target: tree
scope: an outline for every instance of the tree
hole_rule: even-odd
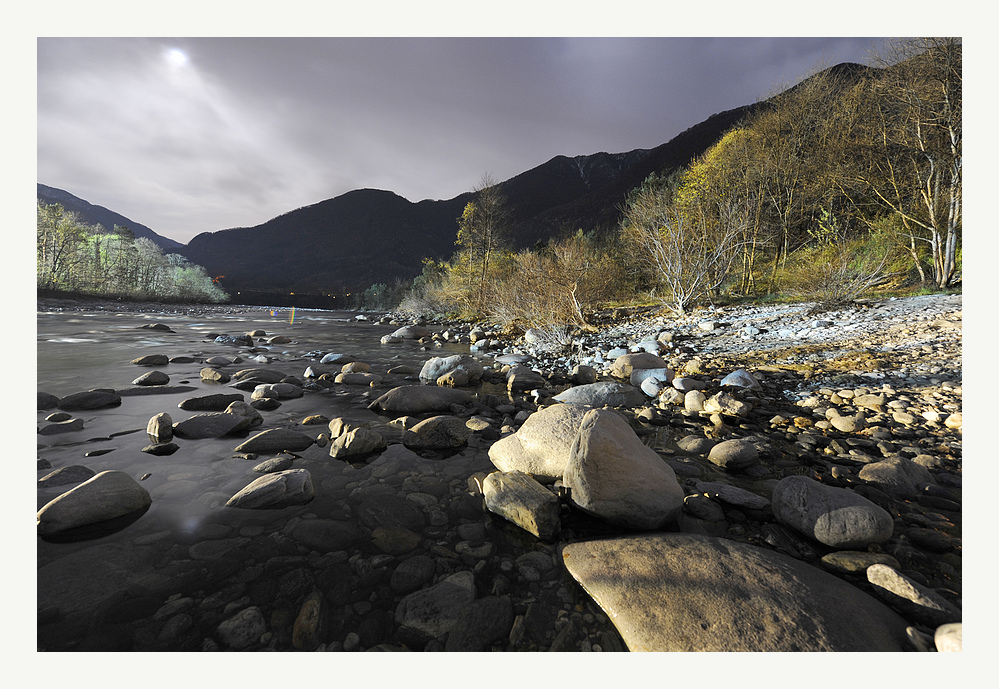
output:
[[[509,246],[509,214],[505,199],[497,184],[485,174],[475,190],[476,198],[467,204],[458,222],[459,228],[456,243],[461,249],[459,259],[466,267],[465,281],[473,311],[481,311],[486,303],[490,264],[496,253]]]
[[[47,288],[74,289],[72,274],[77,265],[84,260],[82,249],[86,241],[87,229],[75,212],[68,212],[59,204],[49,205],[37,200],[37,285]]]

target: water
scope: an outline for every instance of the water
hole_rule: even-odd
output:
[[[582,648],[611,643],[612,626],[562,568],[554,545],[543,543],[482,510],[481,498],[469,492],[469,477],[494,470],[486,454],[488,443],[475,436],[459,454],[417,456],[400,445],[403,429],[365,408],[372,398],[395,386],[417,382],[390,375],[378,389],[347,386],[282,402],[251,435],[268,428],[293,427],[315,438],[326,426],[301,426],[300,421],[313,413],[367,422],[386,437],[391,449],[370,464],[353,464],[329,458],[327,449],[314,446],[298,454],[292,466],[311,472],[318,496],[308,504],[275,510],[245,510],[224,507],[226,500],[260,475],[251,468],[276,453],[248,461],[232,451],[243,439],[174,440],[181,450],[160,458],[140,451],[150,443],[144,429],[150,416],[167,411],[175,423],[196,413],[177,408],[182,399],[235,389],[200,381],[201,362],[154,367],[170,375],[170,385],[191,386],[194,391],[123,397],[120,408],[70,412],[84,421],[84,431],[38,437],[38,456],[52,466],[37,473],[39,478],[58,468],[80,464],[95,471],[120,470],[137,479],[153,498],[148,511],[68,539],[38,539],[38,648],[44,650],[199,650],[214,635],[219,622],[245,607],[258,605],[268,623],[264,641],[248,647],[292,650],[291,629],[303,598],[314,588],[324,591],[333,619],[321,642],[338,649],[351,633],[359,634],[362,646],[403,645],[391,617],[403,594],[390,586],[391,574],[401,561],[420,553],[436,559],[435,575],[424,587],[460,569],[474,570],[479,595],[510,595],[517,614],[533,605],[543,610],[553,630],[563,629],[569,618],[586,616],[586,628],[574,643]],[[427,349],[414,341],[382,346],[378,339],[396,328],[355,321],[346,313],[258,309],[236,314],[187,315],[166,313],[38,312],[38,389],[60,397],[98,387],[122,389],[151,369],[128,363],[149,353],[204,358],[247,353],[239,348],[214,343],[208,333],[242,334],[257,329],[290,337],[293,343],[259,348],[274,361],[266,365],[247,361],[224,370],[265,366],[301,378],[307,367],[337,373],[306,354],[318,351],[349,353],[380,374],[401,363],[419,370],[429,357],[468,351],[460,346]],[[294,539],[297,524],[310,519],[332,520],[357,534],[348,544],[312,552]],[[420,537],[420,545],[407,552],[374,543],[375,530],[383,526],[402,526]],[[536,549],[553,563],[541,572],[521,566],[516,559]],[[38,488],[38,508],[72,486]],[[607,530],[577,515],[573,527],[599,535]],[[175,334],[141,328],[154,321],[169,326]],[[484,537],[465,538],[469,525],[482,525]],[[545,643],[525,641],[519,647],[528,651]],[[52,410],[38,412],[39,427]]]

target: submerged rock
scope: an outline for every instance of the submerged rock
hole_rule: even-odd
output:
[[[368,409],[405,414],[414,414],[430,412],[441,412],[450,411],[451,405],[469,405],[473,400],[472,396],[464,390],[435,386],[414,385],[397,387],[382,395],[368,405]]]
[[[311,475],[306,469],[290,469],[283,471],[267,474],[253,481],[229,499],[225,506],[247,509],[257,509],[276,508],[307,503],[315,497],[315,490]]]
[[[76,393],[60,399],[57,405],[59,409],[68,411],[97,409],[109,407],[116,407],[121,405],[121,396],[114,391],[102,389],[95,389],[88,391]]]
[[[278,428],[264,431],[250,438],[235,448],[235,452],[254,453],[273,452],[287,450],[292,452],[304,450],[311,446],[314,442],[313,438],[299,432],[288,429]]]
[[[117,518],[148,507],[152,503],[149,493],[126,473],[119,471],[103,471],[46,504],[37,512],[37,530],[40,535],[50,535],[76,528]]]

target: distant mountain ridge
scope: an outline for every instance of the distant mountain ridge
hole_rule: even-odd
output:
[[[37,183],[37,198],[50,205],[58,203],[66,210],[77,212],[85,223],[91,225],[101,225],[106,231],[111,232],[115,225],[126,227],[133,232],[135,237],[144,237],[152,241],[168,253],[177,253],[184,245],[179,242],[162,236],[145,226],[104,207],[92,204],[64,190]]]

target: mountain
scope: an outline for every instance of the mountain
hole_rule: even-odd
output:
[[[89,225],[100,225],[107,231],[112,231],[115,225],[126,227],[131,230],[136,238],[143,237],[150,239],[167,253],[177,253],[183,244],[159,235],[149,228],[101,206],[94,205],[63,190],[37,183],[37,198],[50,205],[58,203],[66,210],[77,212],[83,221]]]

